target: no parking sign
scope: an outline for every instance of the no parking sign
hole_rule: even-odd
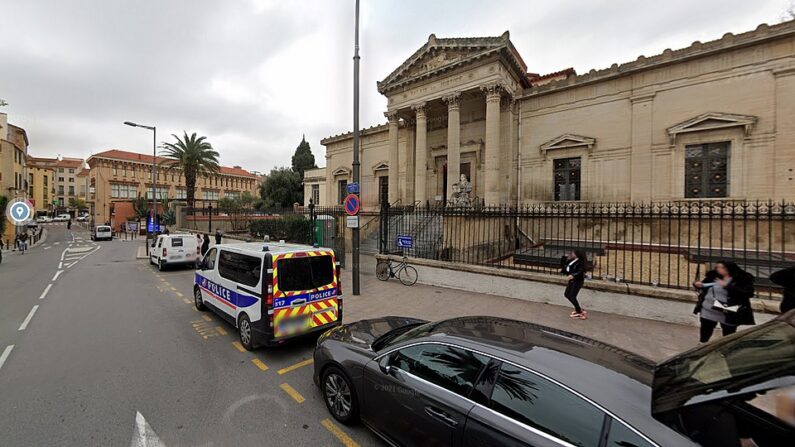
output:
[[[346,196],[344,203],[344,207],[346,212],[349,216],[353,216],[357,215],[360,209],[360,200],[357,194],[350,194]]]

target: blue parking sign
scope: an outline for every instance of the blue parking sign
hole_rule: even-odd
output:
[[[398,248],[412,248],[413,246],[413,237],[408,235],[399,235],[398,234],[396,243]]]

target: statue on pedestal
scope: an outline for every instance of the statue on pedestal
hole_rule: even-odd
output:
[[[471,191],[472,193],[472,184],[467,179],[465,174],[461,174],[459,182],[453,184],[452,187],[453,192],[452,196],[448,201],[448,206],[453,207],[472,207],[470,196]]]

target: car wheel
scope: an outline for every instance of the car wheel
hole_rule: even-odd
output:
[[[239,332],[239,336],[241,344],[246,350],[250,351],[254,351],[253,335],[253,331],[251,325],[250,319],[247,315],[243,314],[240,318],[238,326]]]
[[[329,367],[325,372],[321,383],[323,396],[328,410],[336,420],[344,424],[349,424],[355,422],[358,418],[358,404],[355,395],[354,389],[350,381],[344,373],[338,367]]]
[[[160,260],[158,263],[158,269],[159,271],[163,271],[164,269],[164,264],[163,260]]]
[[[194,295],[194,302],[195,306],[198,310],[203,311],[207,309],[204,303],[203,302],[203,298],[201,294],[201,290],[197,287],[195,290]]]

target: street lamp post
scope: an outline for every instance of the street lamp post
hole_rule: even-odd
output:
[[[212,232],[212,214],[213,208],[211,202],[208,206],[208,234],[211,234]]]
[[[359,0],[355,0],[355,24],[354,69],[353,112],[353,159],[352,163],[353,175],[353,182],[360,186],[360,160],[359,156],[360,144],[359,113],[359,62],[360,58],[359,53]],[[356,296],[360,295],[360,235],[358,225],[352,231],[352,294]]]
[[[152,230],[150,232],[147,224],[146,253],[149,254],[149,242],[157,226],[157,196],[156,183],[157,179],[156,164],[156,127],[137,124],[129,121],[125,121],[124,124],[129,126],[147,129],[153,131],[153,148],[152,171],[152,206],[151,210],[152,226]]]

